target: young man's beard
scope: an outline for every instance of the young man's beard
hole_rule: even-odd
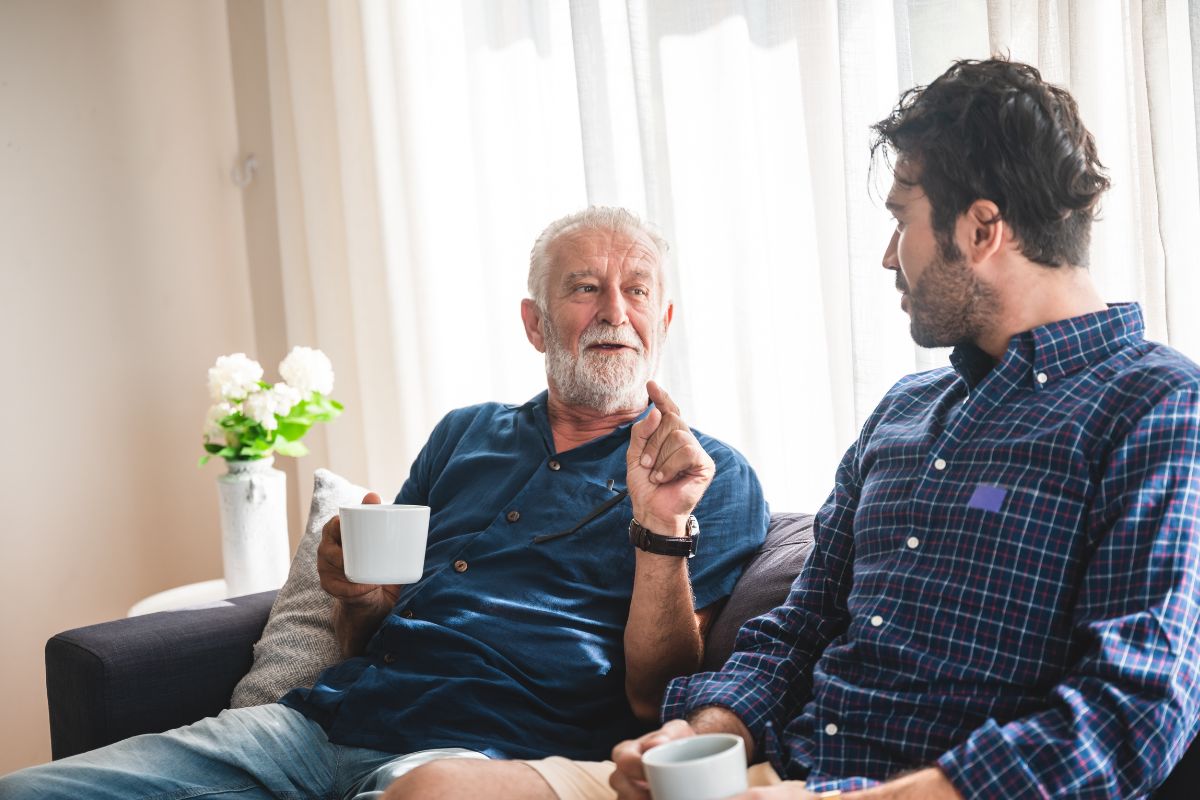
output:
[[[910,333],[916,343],[924,347],[948,347],[966,343],[976,343],[999,315],[999,302],[994,290],[975,275],[958,249],[952,243],[949,248],[939,244],[937,257],[924,269],[917,287],[899,287],[908,291],[908,308],[910,316]]]

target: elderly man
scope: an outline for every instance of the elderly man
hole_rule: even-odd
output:
[[[669,396],[650,380],[674,312],[664,286],[665,241],[626,210],[593,208],[551,224],[534,246],[522,317],[529,340],[546,358],[548,390],[523,405],[486,404],[451,412],[435,428],[395,501],[432,506],[425,575],[409,587],[351,584],[343,572],[338,519],[327,524],[318,555],[322,585],[335,599],[334,627],[346,659],[323,673],[312,688],[290,692],[279,704],[232,711],[165,734],[137,737],[103,749],[0,779],[0,796],[10,798],[371,797],[414,766],[440,759],[530,759],[503,765],[543,781],[555,781],[552,754],[595,759],[655,718],[667,680],[697,668],[712,609],[731,589],[743,561],[765,537],[767,514],[758,481],[739,453],[687,427]]]
[[[1147,795],[1165,779],[1196,733],[1200,711],[1200,367],[1171,348],[1147,341],[1137,304],[1105,305],[1086,270],[1091,222],[1107,181],[1072,97],[1025,65],[998,60],[959,62],[927,87],[911,90],[876,128],[876,147],[895,153],[894,182],[885,204],[897,221],[882,262],[894,279],[917,344],[954,347],[952,366],[904,378],[883,399],[838,467],[833,493],[815,519],[815,544],[784,606],[746,624],[724,669],[678,679],[668,689],[662,730],[615,748],[612,784],[623,798],[646,798],[642,752],[664,740],[705,732],[734,732],[787,783],[752,790],[755,798],[855,797],[860,798],[1127,798]]]

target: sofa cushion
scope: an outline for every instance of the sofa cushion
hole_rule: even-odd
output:
[[[772,515],[766,539],[760,549],[747,565],[728,600],[711,625],[707,638],[702,669],[708,671],[720,669],[732,652],[738,631],[747,620],[765,613],[783,603],[813,544],[813,515],[800,513],[778,513]]]
[[[333,599],[321,589],[316,566],[316,553],[325,523],[337,513],[339,506],[360,503],[368,490],[354,484],[326,469],[317,469],[314,475],[314,484],[308,524],[292,562],[287,580],[277,595],[261,638],[254,646],[253,666],[234,689],[231,704],[233,708],[273,703],[293,688],[310,687],[323,669],[342,660],[340,650],[332,630]]]

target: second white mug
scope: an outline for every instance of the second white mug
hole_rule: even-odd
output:
[[[653,800],[722,800],[746,791],[747,785],[745,746],[740,736],[715,732],[670,741],[646,751],[643,756],[643,765]]]

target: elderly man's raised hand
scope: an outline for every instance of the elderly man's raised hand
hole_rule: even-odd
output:
[[[645,528],[663,535],[683,535],[685,523],[715,475],[715,465],[682,418],[678,407],[665,391],[651,380],[647,385],[649,395],[655,406],[644,419],[633,426],[627,456],[627,483],[635,517]]]
[[[377,585],[361,584],[350,581],[345,575],[340,522],[340,517],[335,515],[322,528],[322,538],[317,550],[317,567],[321,585],[324,591],[347,606],[369,608],[391,608],[397,600],[401,587],[393,585]],[[372,491],[363,497],[363,504],[381,504],[381,497]]]

